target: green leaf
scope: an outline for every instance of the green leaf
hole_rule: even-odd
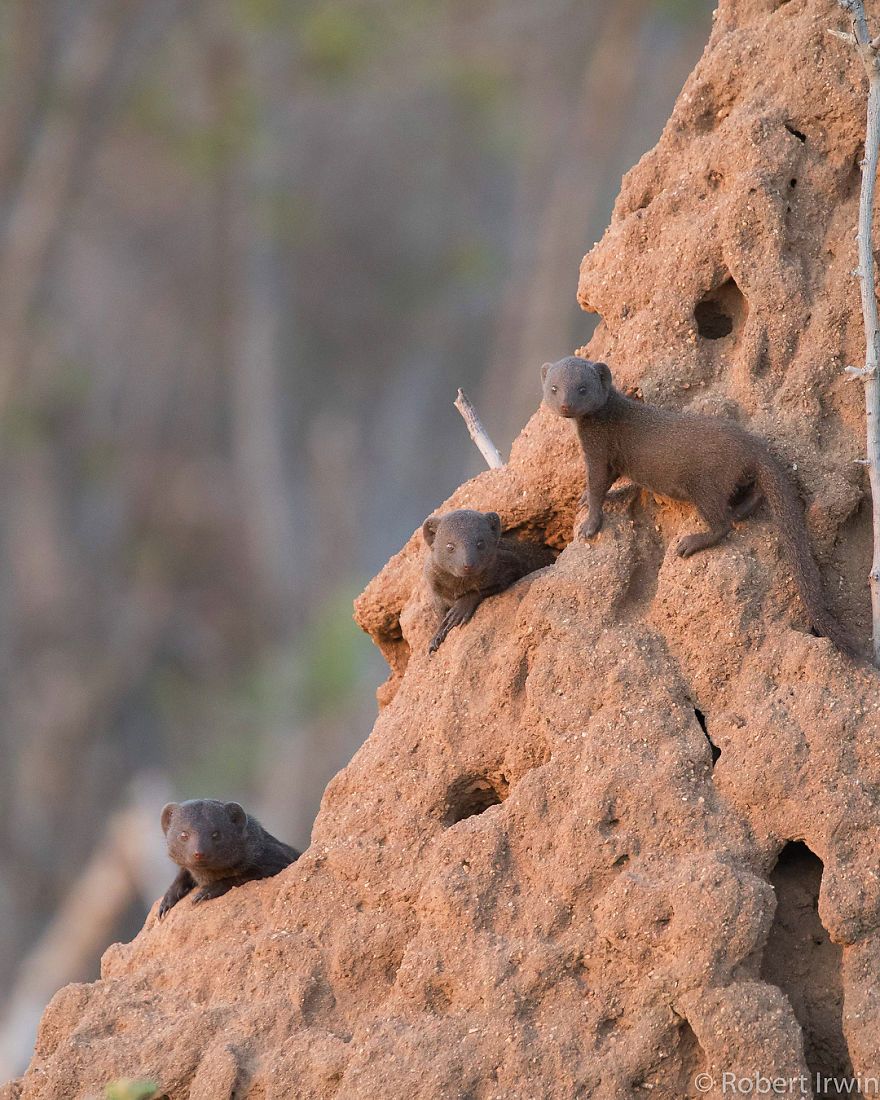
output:
[[[105,1100],[151,1100],[155,1097],[159,1087],[155,1081],[142,1079],[119,1079],[108,1084],[105,1089]]]

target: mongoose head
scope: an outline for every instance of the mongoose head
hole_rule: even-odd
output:
[[[542,366],[543,396],[544,403],[558,415],[568,418],[576,418],[596,412],[606,404],[612,388],[611,372],[606,364],[571,356],[552,364],[546,363]]]
[[[449,574],[461,578],[481,575],[491,566],[495,558],[501,533],[501,518],[496,512],[484,513],[472,510],[462,509],[439,516],[431,516],[423,524],[423,536],[437,565]]]
[[[199,869],[216,872],[236,867],[241,862],[243,839],[248,820],[247,814],[238,803],[206,799],[167,804],[161,812],[161,824],[166,837],[168,854],[175,863],[190,870]]]

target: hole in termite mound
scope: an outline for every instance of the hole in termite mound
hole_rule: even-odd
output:
[[[779,987],[787,997],[803,1032],[805,1058],[814,1083],[820,1083],[815,1096],[828,1098],[848,1095],[844,1083],[854,1075],[842,1025],[843,997],[840,947],[832,942],[819,917],[818,905],[823,869],[822,861],[802,842],[794,841],[785,845],[769,878],[777,899],[777,908],[764,952],[761,970],[761,979]],[[835,1088],[834,1079],[843,1083],[841,1089]]]
[[[446,798],[446,810],[443,820],[447,827],[471,817],[479,815],[500,804],[507,798],[510,788],[510,783],[507,777],[501,774],[470,775],[459,778],[450,785]]]
[[[739,328],[748,311],[746,300],[734,279],[730,277],[719,286],[703,296],[694,308],[694,318],[699,336],[707,340],[719,340],[731,335],[735,329]]]
[[[705,714],[695,706],[693,708],[695,716],[709,745],[711,753],[713,767],[721,755],[721,751],[712,740],[708,730]]]

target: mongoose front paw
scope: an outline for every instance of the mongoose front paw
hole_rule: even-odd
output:
[[[452,629],[470,622],[474,615],[477,606],[475,602],[471,607],[468,603],[463,606],[455,605],[449,608],[444,617],[440,627],[430,643],[428,650],[429,655],[434,654]]]
[[[437,651],[447,636],[451,627],[450,618],[450,611],[447,611],[438,629],[429,644],[428,651],[429,656],[437,652]]]
[[[588,506],[589,502],[589,490],[587,487],[583,492],[579,498],[577,504],[578,509]]]
[[[580,526],[577,533],[578,537],[585,540],[591,539],[601,530],[603,522],[603,518],[601,514],[597,515],[589,515],[585,521]]]
[[[162,920],[167,914],[177,903],[179,899],[177,896],[169,896],[167,893],[161,900],[157,915],[157,920]]]
[[[683,536],[676,549],[678,557],[687,558],[691,556],[703,547],[705,541],[698,535]]]
[[[214,899],[219,895],[213,887],[204,887],[196,892],[192,898],[192,904],[199,904],[205,901]]]
[[[474,607],[452,607],[446,617],[446,623],[449,629],[466,624],[472,619],[476,609],[475,605]]]

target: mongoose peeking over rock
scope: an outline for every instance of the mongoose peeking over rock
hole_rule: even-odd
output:
[[[297,859],[300,853],[271,835],[237,803],[205,799],[166,804],[161,813],[161,825],[166,836],[168,856],[182,868],[162,899],[158,913],[160,919],[194,888],[200,887],[193,899],[193,904],[219,897],[231,889],[250,881],[274,876]]]
[[[766,497],[799,592],[816,632],[831,639],[841,650],[851,653],[854,645],[826,608],[820,573],[812,555],[802,505],[791,479],[761,440],[725,419],[671,412],[628,398],[614,387],[609,366],[574,356],[542,367],[544,403],[558,415],[575,420],[585,459],[587,486],[579,503],[588,506],[588,514],[577,534],[588,539],[599,533],[603,520],[603,502],[610,487],[620,476],[628,476],[635,484],[676,500],[693,503],[710,530],[683,536],[676,549],[683,558],[719,543],[732,529],[733,523],[751,515]]]
[[[430,550],[424,570],[437,612],[441,617],[441,623],[429,646],[429,653],[435,653],[453,627],[469,622],[482,600],[505,590],[516,581],[529,573],[553,564],[555,556],[548,546],[501,535],[501,517],[495,512],[483,513],[462,508],[440,516],[430,516],[423,525],[423,536]]]

